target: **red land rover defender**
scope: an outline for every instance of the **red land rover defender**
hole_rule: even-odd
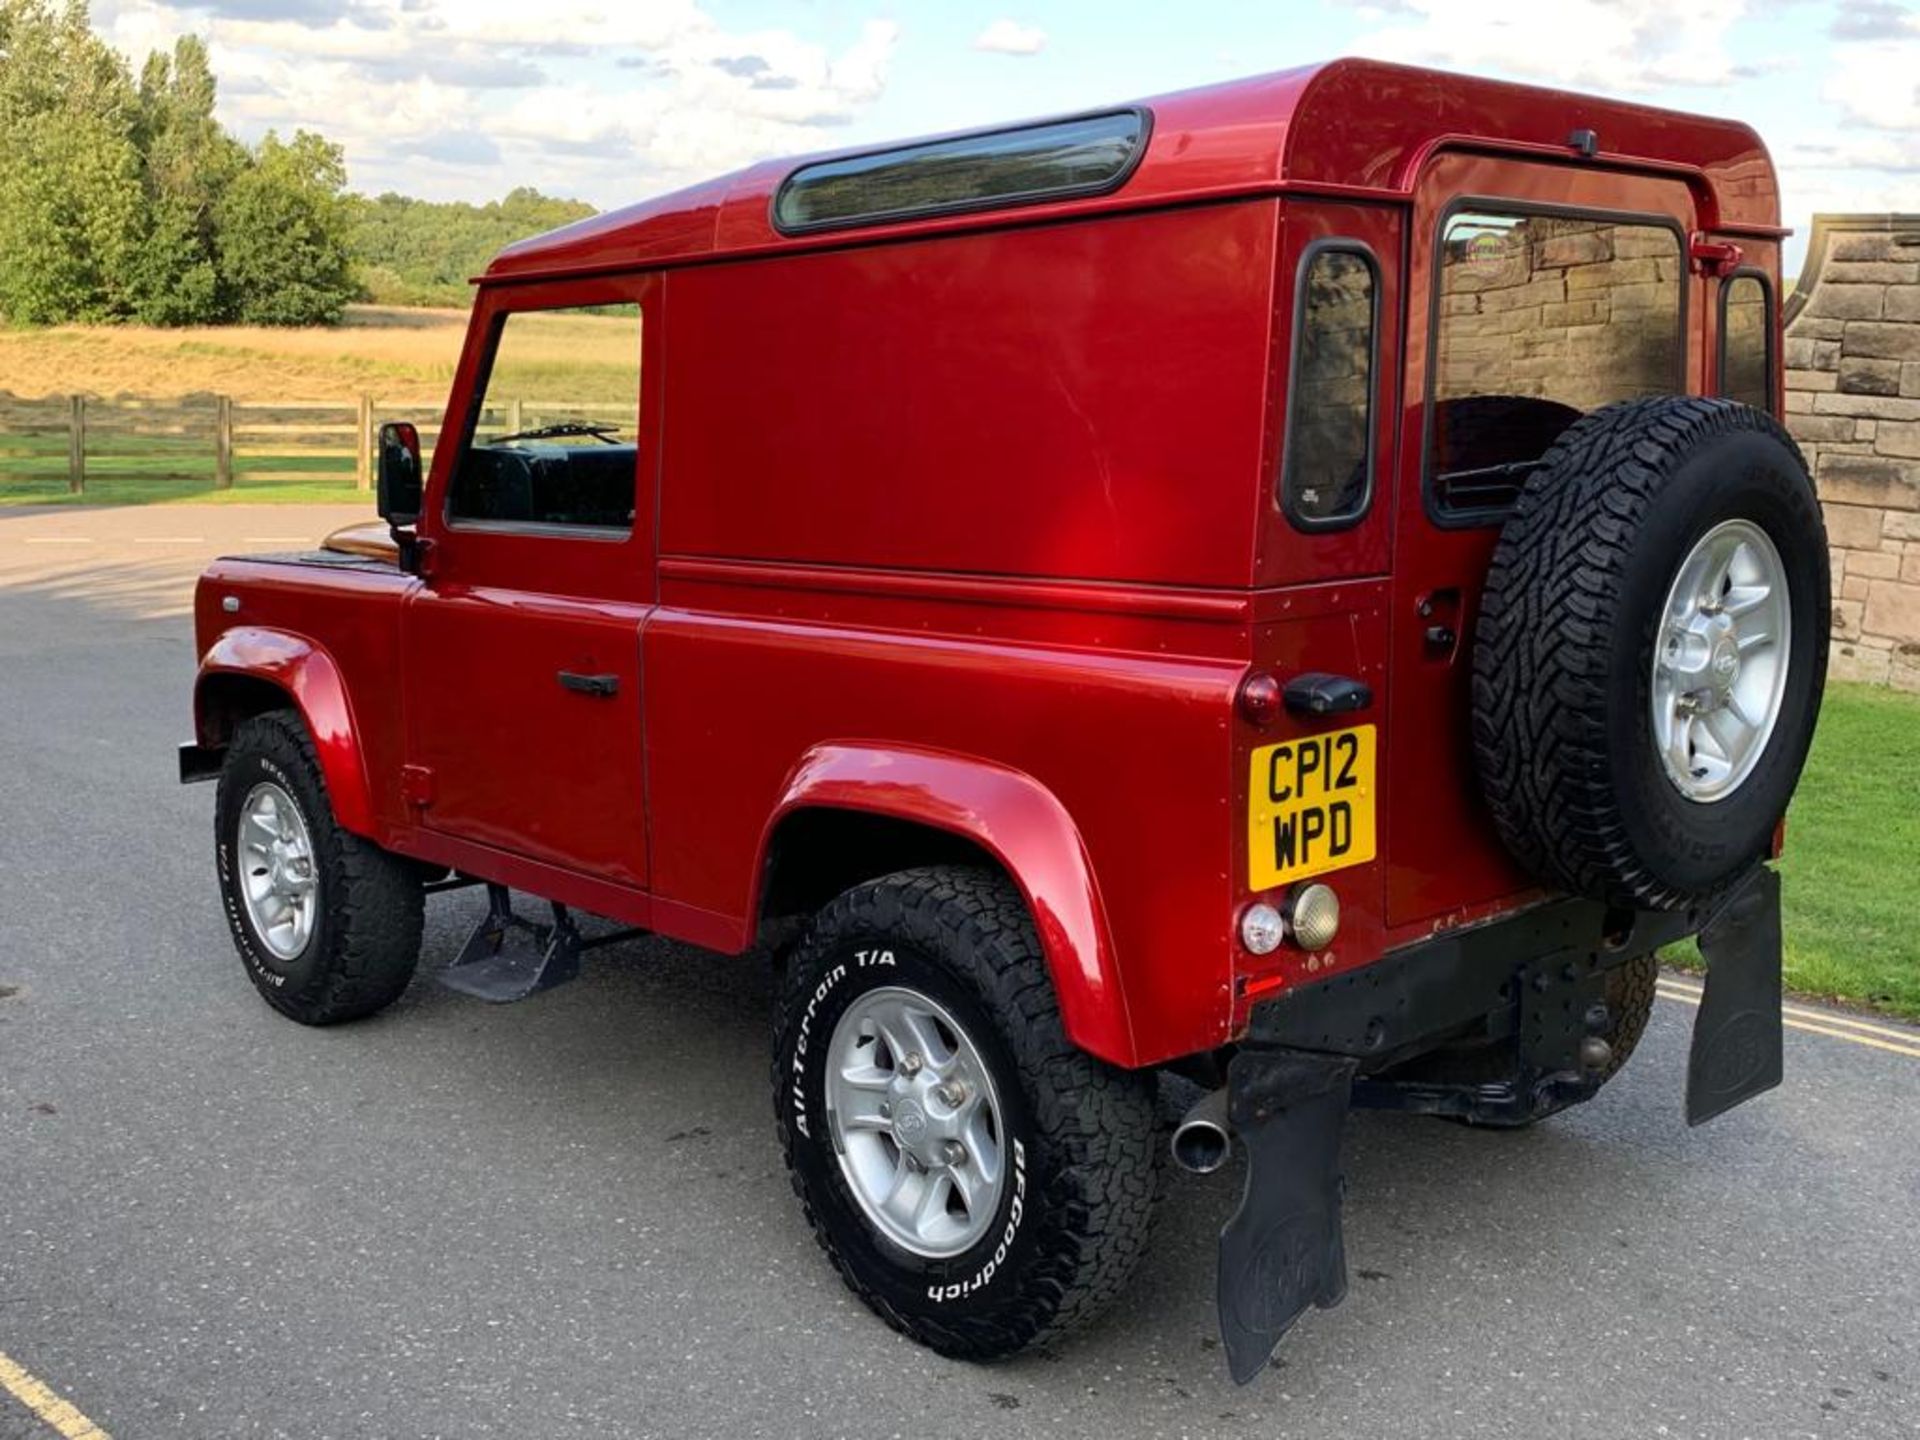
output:
[[[1695,934],[1709,963],[1686,1099],[1696,1124],[1780,1080],[1778,838],[1823,692],[1830,589],[1820,507],[1779,413],[1777,198],[1768,152],[1744,125],[1380,64],[1342,61],[1063,119],[756,168],[512,247],[486,272],[429,468],[411,425],[382,434],[378,494],[392,543],[219,561],[198,586],[195,727],[182,778],[215,778],[219,886],[248,975],[273,1007],[313,1025],[369,1015],[409,985],[428,893],[484,882],[491,910],[441,981],[488,1000],[518,999],[575,974],[585,948],[575,909],[728,954],[769,949],[780,976],[771,1083],[779,1133],[801,1202],[844,1280],[891,1324],[948,1355],[998,1357],[1085,1319],[1120,1291],[1143,1246],[1156,1184],[1155,1072],[1175,1068],[1213,1088],[1173,1136],[1175,1158],[1208,1170],[1245,1144],[1246,1194],[1220,1239],[1219,1310],[1232,1373],[1247,1379],[1301,1312],[1344,1293],[1337,1148],[1350,1104],[1520,1126],[1590,1098],[1627,1059],[1649,1017],[1657,946]],[[514,911],[510,890],[552,904],[539,924]]]

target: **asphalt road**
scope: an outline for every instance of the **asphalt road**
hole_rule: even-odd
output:
[[[1634,1064],[1596,1103],[1517,1136],[1372,1113],[1354,1116],[1346,1152],[1352,1295],[1341,1309],[1305,1318],[1269,1374],[1236,1390],[1213,1342],[1211,1254],[1238,1177],[1171,1178],[1155,1251],[1115,1314],[1056,1351],[989,1368],[947,1362],[896,1338],[841,1289],[804,1227],[776,1154],[766,1093],[767,978],[757,966],[651,941],[604,952],[579,982],[518,1007],[488,1008],[421,979],[396,1007],[369,1023],[315,1032],[275,1018],[242,978],[215,901],[208,788],[173,784],[171,746],[188,732],[187,581],[205,555],[326,529],[326,511],[174,509],[0,515],[0,1353],[114,1437],[983,1436],[1652,1437],[1920,1436],[1920,1058],[1797,1029],[1787,1035],[1787,1086],[1694,1133],[1679,1115],[1689,1007],[1664,1000]],[[477,904],[469,893],[433,902],[424,965],[447,962]],[[0,1386],[2,1440],[56,1434],[6,1389]]]

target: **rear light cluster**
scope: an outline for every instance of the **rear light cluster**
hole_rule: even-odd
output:
[[[1340,921],[1340,904],[1336,892],[1327,884],[1315,882],[1296,887],[1286,898],[1283,909],[1265,901],[1254,902],[1243,910],[1240,921],[1240,940],[1246,950],[1257,957],[1272,954],[1289,938],[1302,950],[1313,954],[1327,949],[1337,937]]]

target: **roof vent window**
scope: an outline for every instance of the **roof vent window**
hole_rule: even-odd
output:
[[[803,166],[781,183],[772,213],[777,228],[789,233],[877,224],[904,219],[1104,193],[1120,187],[1135,166],[1147,140],[1148,120],[1145,111],[1130,110],[897,148]]]

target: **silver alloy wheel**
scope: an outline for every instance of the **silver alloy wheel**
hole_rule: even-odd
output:
[[[1004,1192],[1006,1171],[1002,1114],[993,1080],[975,1045],[948,1011],[929,997],[905,987],[884,987],[859,996],[836,1023],[826,1058],[826,1095],[830,1133],[843,1175],[866,1216],[889,1241],[923,1258],[948,1258],[965,1252],[988,1232]]]
[[[264,781],[251,788],[239,812],[237,843],[240,886],[253,931],[276,959],[291,962],[304,953],[312,937],[320,898],[316,862],[307,820],[288,792],[276,783]]]
[[[1748,520],[1734,518],[1715,527],[1699,540],[1682,564],[1667,597],[1652,662],[1651,712],[1654,742],[1670,780],[1687,799],[1709,804],[1733,794],[1752,772],[1766,748],[1780,714],[1790,660],[1791,604],[1785,568],[1775,544],[1762,528]]]

